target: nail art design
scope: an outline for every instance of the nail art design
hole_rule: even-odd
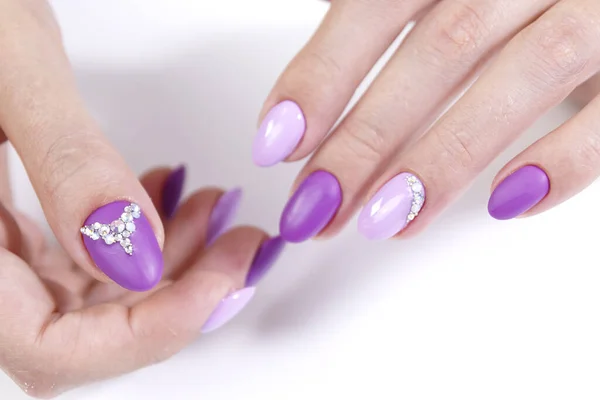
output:
[[[172,171],[165,181],[162,193],[162,208],[164,215],[168,218],[172,218],[176,210],[182,195],[186,174],[186,166],[180,166],[180,167]]]
[[[133,255],[133,246],[129,237],[135,232],[136,228],[134,220],[141,217],[141,212],[140,208],[137,204],[131,203],[125,207],[119,219],[113,221],[109,224],[103,224],[99,222],[95,222],[90,225],[86,225],[80,229],[81,233],[93,240],[103,239],[106,245],[120,244],[124,251],[129,255]]]
[[[207,333],[215,330],[221,327],[235,317],[249,302],[255,294],[255,287],[246,287],[246,288],[236,291],[222,299],[205,323],[202,329],[202,333]]]
[[[334,175],[325,171],[315,171],[304,180],[286,204],[280,220],[280,233],[284,240],[295,243],[302,242],[311,238],[323,230],[335,215],[342,202],[342,194],[340,184]]]
[[[240,205],[243,193],[240,188],[235,188],[223,194],[218,200],[211,213],[207,231],[206,242],[207,246],[211,244],[220,236],[229,229],[235,218]]]
[[[246,281],[246,286],[255,286],[269,271],[279,257],[285,246],[285,241],[279,235],[262,243],[255,256],[248,273]]]
[[[532,208],[545,198],[550,189],[550,182],[548,177],[544,170],[536,166],[528,165],[519,169],[504,179],[496,188],[491,195],[488,204],[488,212],[494,218],[500,220],[506,220],[514,218],[524,213]]]
[[[421,181],[414,175],[409,173],[401,173],[390,180],[377,192],[365,206],[358,217],[358,230],[367,238],[373,240],[381,240],[391,238],[402,230],[417,217],[425,202],[425,188]]]
[[[143,291],[151,289],[160,281],[163,269],[163,260],[162,253],[154,232],[149,222],[138,205],[124,201],[115,201],[97,209],[87,218],[81,231],[84,244],[90,256],[99,269],[119,285],[127,289],[135,291]]]
[[[264,118],[256,135],[253,145],[253,160],[256,165],[265,167],[274,165],[284,160],[292,153],[303,137],[306,127],[305,119],[302,111],[297,103],[289,100],[285,100],[272,108]]]

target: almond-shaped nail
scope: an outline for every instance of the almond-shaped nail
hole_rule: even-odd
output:
[[[285,241],[296,243],[310,239],[324,229],[335,215],[342,202],[342,194],[340,185],[336,177],[331,173],[320,170],[312,173],[302,182],[287,203],[280,219],[280,234]]]
[[[220,236],[231,227],[236,216],[240,205],[243,193],[240,188],[236,188],[224,193],[220,198],[219,198],[212,211],[209,220],[206,239],[206,245],[210,245]]]
[[[500,220],[505,220],[514,218],[524,213],[532,208],[546,197],[550,189],[550,182],[548,176],[541,168],[532,165],[528,165],[519,169],[504,179],[495,189],[489,199],[488,208],[489,214],[494,218]]]
[[[255,286],[266,275],[277,260],[285,247],[285,242],[282,237],[278,236],[273,238],[269,239],[262,243],[255,256],[248,273],[246,281],[246,286]]]
[[[92,212],[81,229],[84,244],[90,256],[100,270],[120,286],[133,291],[145,291],[154,287],[161,279],[163,268],[163,259],[161,250],[151,225],[138,205],[124,201],[117,201],[103,206]]]
[[[373,240],[381,240],[391,238],[405,228],[410,222],[416,218],[422,207],[425,200],[425,189],[421,181],[411,173],[401,173],[390,180],[373,196],[360,213],[358,219],[358,231],[367,238]]]
[[[303,137],[306,127],[305,118],[301,109],[298,104],[290,100],[285,100],[274,106],[267,114],[264,118],[255,137],[253,145],[253,160],[256,165],[265,167],[274,165],[284,160],[292,153]]]
[[[232,319],[247,305],[254,295],[255,291],[255,287],[246,287],[246,288],[236,291],[222,299],[206,321],[202,329],[203,334],[216,330],[224,325]]]
[[[168,218],[172,218],[179,203],[183,190],[186,174],[186,170],[185,166],[180,166],[171,172],[165,181],[162,193],[162,207],[164,215]]]

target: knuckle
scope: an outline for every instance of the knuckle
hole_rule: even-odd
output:
[[[588,139],[584,141],[578,149],[578,153],[577,158],[580,160],[579,164],[582,170],[596,171],[600,163],[600,135],[590,132]]]
[[[343,139],[342,152],[344,158],[350,159],[354,163],[372,165],[377,165],[383,161],[387,152],[386,149],[389,145],[382,132],[384,132],[369,118],[364,118],[355,116],[342,126],[342,131],[339,137],[342,142]]]
[[[558,19],[550,21],[543,21],[525,32],[526,51],[531,53],[534,59],[532,74],[535,81],[539,81],[541,76],[542,80],[553,85],[564,85],[573,81],[583,72],[592,60],[592,51],[594,39],[587,27],[587,23],[580,18],[571,14],[562,16]]]
[[[476,145],[476,136],[465,130],[460,130],[449,128],[442,128],[437,130],[434,136],[440,148],[443,158],[450,161],[446,164],[457,170],[470,169],[475,161],[473,149]]]

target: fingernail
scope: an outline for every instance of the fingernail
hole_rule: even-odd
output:
[[[155,286],[161,279],[163,268],[163,259],[161,250],[149,221],[137,205],[124,201],[117,201],[98,208],[86,219],[84,227],[80,230],[83,235],[84,244],[96,265],[110,278],[122,287],[134,291],[146,291]]]
[[[249,287],[255,286],[269,271],[279,257],[285,246],[285,241],[279,236],[267,240],[261,245],[256,254],[248,273],[246,281],[246,286]]]
[[[532,165],[528,165],[519,169],[504,179],[495,189],[490,197],[488,205],[488,212],[494,218],[500,220],[505,220],[514,218],[524,213],[529,210],[537,204],[548,194],[550,187],[549,179],[545,172],[540,168]]]
[[[286,159],[294,150],[303,137],[306,127],[305,119],[301,109],[294,101],[286,100],[273,107],[264,118],[255,137],[253,147],[253,160],[256,165],[265,167],[274,165]]]
[[[391,238],[405,228],[419,213],[425,200],[425,188],[421,181],[415,176],[409,173],[401,173],[390,180],[371,198],[360,213],[358,219],[358,231],[367,238],[373,240],[381,240]]]
[[[225,193],[221,196],[212,210],[208,226],[206,241],[206,245],[210,245],[222,234],[229,229],[233,222],[238,211],[242,196],[242,190],[239,188],[235,188]]]
[[[221,327],[232,319],[247,305],[254,295],[255,291],[255,287],[247,287],[233,293],[222,299],[205,323],[202,329],[202,333],[207,333],[215,330]]]
[[[162,195],[162,206],[164,215],[168,218],[172,218],[179,203],[183,190],[186,174],[186,170],[185,166],[181,166],[171,172],[164,183]]]
[[[296,243],[305,241],[318,234],[331,221],[341,204],[342,198],[341,187],[336,177],[327,171],[315,171],[304,180],[286,204],[280,220],[280,233],[284,240]]]

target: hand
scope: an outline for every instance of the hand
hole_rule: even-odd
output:
[[[289,241],[302,241],[320,233],[325,236],[335,234],[365,200],[358,221],[359,232],[371,239],[387,239],[401,232],[417,233],[468,187],[477,175],[521,133],[600,69],[600,2],[593,0],[548,0],[526,1],[502,0],[332,0],[331,7],[315,35],[289,65],[269,95],[261,114],[264,118],[254,144],[254,162],[266,167],[283,160],[299,160],[318,148],[297,178],[296,191],[285,208],[280,225],[282,236]],[[572,119],[516,156],[496,175],[488,208],[491,215],[499,220],[540,213],[569,198],[590,184],[600,174],[600,99],[596,98]],[[413,18],[417,23],[361,99],[334,129],[335,124],[357,87],[376,61]],[[452,104],[455,94],[467,89],[463,96]],[[473,76],[481,76],[470,86]]]
[[[62,249],[46,244],[37,226],[23,215],[14,211],[5,188],[0,194],[0,266],[0,367],[31,396],[50,397],[81,384],[118,375],[161,361],[177,352],[204,332],[216,329],[235,316],[247,303],[255,292],[252,285],[267,267],[264,256],[255,258],[259,246],[266,236],[262,231],[251,227],[236,228],[217,238],[214,233],[220,233],[235,203],[224,204],[221,190],[207,189],[193,193],[177,210],[170,220],[162,213],[166,234],[164,280],[151,291],[141,293],[131,292],[113,283],[100,283],[77,267]],[[157,169],[142,177],[141,182],[159,209],[164,198],[170,196],[169,169]]]

